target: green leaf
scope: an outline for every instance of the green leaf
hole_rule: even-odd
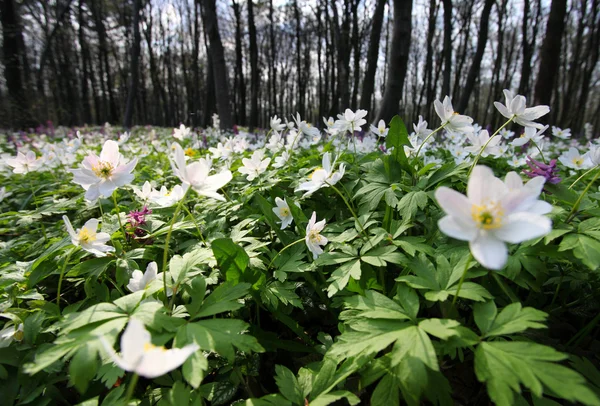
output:
[[[213,240],[211,245],[221,273],[224,275],[226,280],[236,284],[244,279],[244,274],[250,261],[249,257],[243,248],[236,244],[231,239],[225,238]]]
[[[84,261],[72,267],[66,275],[66,276],[71,277],[77,277],[84,276],[88,275],[92,277],[98,278],[114,260],[113,258],[109,257],[98,257],[100,258],[95,258]]]
[[[405,171],[412,174],[414,170],[409,163],[404,150],[404,146],[412,147],[412,146],[408,138],[408,132],[404,123],[400,117],[396,115],[392,119],[389,125],[390,126],[386,140],[386,149],[394,148],[391,155],[400,165]]]
[[[331,275],[327,281],[330,282],[329,286],[327,288],[328,296],[331,297],[342,290],[346,287],[351,276],[355,280],[360,280],[361,274],[361,270],[360,261],[356,259],[349,262],[344,263],[337,268]]]
[[[302,390],[296,377],[289,369],[281,365],[276,365],[275,370],[276,374],[275,381],[282,395],[294,404],[297,405],[304,405],[304,398]]]
[[[482,342],[475,351],[475,371],[479,381],[486,383],[490,398],[499,406],[506,406],[514,404],[514,392],[520,393],[520,384],[526,387],[539,399],[545,391],[571,402],[578,402],[588,405],[596,405],[600,403],[600,399],[586,386],[586,380],[579,373],[554,362],[564,360],[567,356],[549,347],[529,342]]]
[[[270,303],[271,306],[276,309],[281,302],[284,306],[290,304],[303,310],[303,306],[300,297],[295,292],[296,284],[289,282],[283,283],[276,281],[269,284],[265,287],[266,288],[261,290],[261,299],[266,303]]]
[[[396,380],[394,376],[390,374],[387,374],[381,379],[373,392],[371,396],[371,406],[399,406],[399,388]]]
[[[244,404],[246,406],[290,406],[293,404],[279,394],[270,394],[258,399],[256,398],[247,399]]]
[[[341,399],[345,398],[350,405],[353,406],[359,404],[360,400],[357,396],[352,393],[348,391],[342,390],[337,390],[339,391],[329,392],[330,393],[320,395],[315,399],[310,402],[310,406],[324,406],[329,405]]]
[[[193,317],[193,319],[202,318],[225,312],[236,310],[244,306],[244,302],[240,303],[239,299],[248,294],[251,285],[247,283],[242,283],[234,285],[230,281],[220,285],[206,298],[198,311]]]
[[[398,204],[398,209],[403,219],[409,219],[413,218],[416,214],[419,208],[423,209],[427,206],[428,196],[426,192],[420,191],[411,191],[402,197],[402,198]]]
[[[248,329],[248,324],[240,320],[232,319],[209,319],[191,323],[186,325],[188,342],[196,341],[202,350],[207,351],[215,351],[233,363],[235,356],[234,347],[245,352],[264,352],[263,347],[257,342],[255,338],[247,334],[242,334]]]
[[[189,272],[195,268],[198,265],[207,261],[209,257],[209,251],[202,249],[198,249],[191,252],[186,253],[182,256],[176,255],[171,258],[169,262],[169,273],[175,285],[181,284],[186,278]]]
[[[522,308],[521,303],[513,303],[507,306],[496,316],[496,307],[493,301],[487,303],[475,305],[474,312],[474,317],[477,324],[484,337],[507,335],[521,332],[529,328],[539,329],[547,327],[542,323],[547,319],[547,314],[543,312],[530,307]]]
[[[185,379],[193,388],[197,389],[200,385],[205,376],[205,373],[209,368],[208,360],[201,351],[197,351],[185,361],[182,367],[182,372]]]
[[[97,348],[91,343],[81,347],[76,353],[69,365],[69,378],[79,392],[83,394],[87,389],[89,383],[94,377],[98,368],[97,358]]]
[[[459,321],[448,319],[442,319],[432,318],[423,320],[419,324],[420,328],[425,331],[429,334],[444,340],[446,340],[454,336],[460,335],[460,333],[457,329],[460,325]]]

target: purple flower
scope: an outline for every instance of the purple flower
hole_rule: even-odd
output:
[[[152,212],[153,211],[146,206],[144,206],[142,210],[138,211],[132,210],[128,215],[130,224],[135,227],[145,224],[145,216],[151,214]]]
[[[539,176],[543,176],[546,180],[547,183],[555,184],[559,183],[561,179],[558,175],[559,170],[556,164],[556,159],[551,160],[548,164],[535,160],[529,156],[527,158],[527,164],[531,170],[523,170],[523,173],[529,177],[532,178]]]

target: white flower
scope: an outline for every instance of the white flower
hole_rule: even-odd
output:
[[[22,152],[17,152],[17,156],[13,158],[6,159],[6,164],[14,168],[13,172],[17,174],[24,174],[36,171],[41,168],[44,162],[43,158],[36,158],[36,154],[32,151],[28,151],[26,154],[20,153]]]
[[[286,150],[279,156],[275,157],[273,167],[276,168],[280,168],[284,166],[286,164],[290,157],[290,153]]]
[[[470,125],[473,123],[473,119],[465,115],[461,115],[454,111],[450,98],[445,96],[443,103],[437,100],[434,101],[434,108],[441,121],[441,125],[444,126],[447,130],[456,132],[469,133],[473,132],[473,127]]]
[[[369,126],[372,133],[378,137],[386,137],[389,131],[384,120],[380,120],[377,127],[373,125]]]
[[[110,140],[105,142],[99,158],[94,154],[89,155],[82,161],[81,168],[69,170],[74,174],[73,182],[80,185],[86,190],[85,197],[88,200],[93,201],[101,197],[109,197],[117,188],[129,184],[134,178],[133,170],[138,162],[135,158],[128,163],[124,163],[124,158],[119,152],[119,147],[117,142]]]
[[[311,138],[314,137],[320,136],[320,132],[319,129],[313,126],[305,121],[302,120],[298,112],[293,118],[297,125],[300,132]]]
[[[506,106],[498,102],[494,102],[494,105],[502,115],[525,127],[543,128],[543,125],[533,121],[547,114],[550,110],[549,106],[544,105],[528,108],[526,108],[526,99],[524,96],[520,95],[513,96],[512,92],[506,89],[504,89],[505,100]]]
[[[537,145],[544,137],[543,133],[549,126],[545,126],[540,129],[536,132],[536,128],[530,127],[525,127],[524,132],[519,138],[515,138],[511,143],[512,146],[522,146],[526,144],[531,141]]]
[[[521,156],[521,157],[514,155],[510,158],[509,158],[507,162],[511,167],[516,168],[522,167],[526,165],[527,161],[525,155]]]
[[[216,192],[225,185],[233,178],[232,173],[228,170],[224,170],[214,175],[209,175],[210,167],[205,159],[186,165],[184,151],[180,145],[176,143],[175,147],[174,160],[170,163],[175,174],[184,184],[189,186],[200,195],[214,198],[218,200],[225,201],[224,197]]]
[[[143,377],[151,379],[161,376],[179,367],[195,352],[200,348],[197,344],[189,344],[181,348],[164,349],[164,347],[156,346],[151,343],[151,335],[145,328],[142,322],[132,318],[129,322],[121,338],[120,344],[121,350],[121,356],[117,355],[112,347],[108,343],[104,337],[101,337],[101,341],[110,357],[117,366],[126,371],[133,372]]]
[[[305,241],[308,248],[313,255],[314,259],[317,259],[319,255],[325,251],[320,247],[326,245],[328,241],[326,237],[322,236],[320,233],[324,228],[326,223],[324,219],[316,223],[316,212],[313,211],[312,215],[306,228],[306,234]]]
[[[566,140],[570,138],[571,136],[571,130],[569,129],[564,129],[564,130],[558,127],[554,126],[552,126],[552,135],[561,139]]]
[[[189,137],[191,132],[190,128],[186,128],[185,124],[181,124],[179,128],[177,128],[173,129],[173,137],[181,141]]]
[[[17,325],[13,324],[1,330],[0,331],[0,348],[4,348],[9,346],[13,341],[22,341],[24,333],[23,332],[23,328],[24,328],[23,324]]]
[[[479,154],[481,150],[481,157],[486,157],[490,154],[497,157],[497,156],[502,155],[498,145],[501,140],[501,137],[495,137],[490,142],[490,137],[487,130],[482,130],[479,135],[469,134],[467,136],[473,145],[466,147],[465,150],[475,155]],[[485,148],[485,150],[482,150],[487,142],[489,142]]]
[[[148,264],[145,272],[138,270],[134,270],[127,286],[128,291],[135,292],[146,289],[153,281],[158,280],[162,283],[164,277],[164,273],[158,273],[157,263],[153,261]],[[169,288],[167,288],[167,296],[171,296],[173,291]]]
[[[120,135],[118,140],[118,144],[121,145],[125,144],[129,139],[131,135],[131,133],[126,131]]]
[[[512,138],[515,134],[514,132],[505,128],[498,133],[505,139],[508,139]]]
[[[432,130],[427,129],[428,123],[427,121],[423,120],[423,116],[419,115],[419,119],[417,124],[413,124],[414,133],[415,133],[417,137],[420,137],[425,138],[432,133]]]
[[[274,213],[278,216],[281,221],[281,228],[282,230],[286,228],[293,222],[293,218],[289,206],[286,201],[278,197],[275,198],[276,207],[272,209]]]
[[[323,121],[327,128],[327,129],[331,129],[334,126],[335,122],[333,118],[334,117],[331,117],[327,118],[323,117]]]
[[[531,196],[539,196],[542,192],[545,181],[544,177],[540,176],[531,179],[524,185],[522,179],[516,172],[509,172],[506,176],[504,182],[509,192],[518,192],[522,195],[524,193]],[[552,205],[542,200],[531,198],[529,199],[522,199],[520,205],[517,205],[513,211],[526,211],[541,215],[550,213],[552,210]]]
[[[338,117],[334,124],[334,128],[339,131],[360,131],[362,125],[366,124],[364,117],[368,114],[366,110],[359,109],[355,112],[349,109],[346,109],[343,115],[339,114]]]
[[[520,187],[511,174],[506,183],[495,177],[491,169],[484,166],[475,166],[467,185],[467,196],[446,187],[439,187],[434,194],[438,203],[447,215],[437,222],[440,230],[450,237],[469,242],[471,253],[480,264],[489,269],[500,270],[505,266],[508,258],[506,243],[518,243],[543,236],[550,232],[552,228],[551,220],[541,214],[545,205],[539,205],[538,199],[545,181],[543,177],[534,178],[527,185]]]
[[[266,171],[269,165],[271,160],[268,158],[264,158],[264,151],[260,150],[256,150],[253,154],[251,159],[245,158],[242,159],[243,166],[237,170],[241,173],[247,175],[247,180],[251,181]]]
[[[584,157],[588,160],[595,166],[596,166],[600,165],[600,146],[590,143],[589,146],[589,151],[584,154]]]
[[[268,142],[265,146],[268,150],[274,153],[282,149],[285,145],[283,137],[280,133],[276,132],[274,132],[269,138]]]
[[[145,201],[149,199],[156,191],[151,185],[149,181],[146,181],[142,187],[141,189],[136,186],[132,186],[132,188],[135,194],[143,201]]]
[[[270,119],[270,126],[273,131],[278,132],[279,132],[285,129],[286,127],[286,125],[281,123],[282,120],[275,115],[275,116]]]
[[[457,145],[452,146],[448,149],[454,158],[454,160],[457,165],[461,163],[469,161],[469,154],[463,146]]]
[[[103,232],[97,233],[99,222],[97,219],[91,219],[86,222],[83,227],[75,231],[70,221],[66,215],[63,215],[63,220],[65,224],[73,245],[78,246],[87,251],[99,257],[106,256],[106,252],[114,252],[116,248],[106,245],[106,242],[110,240],[110,235]]]
[[[330,152],[326,152],[323,156],[321,168],[317,168],[309,177],[309,181],[300,184],[294,191],[306,191],[303,197],[309,196],[317,190],[323,187],[334,185],[343,177],[345,170],[345,164],[340,164],[339,171],[333,172],[337,158],[334,161],[331,165],[331,156]]]
[[[149,202],[159,207],[170,207],[179,202],[185,195],[187,191],[190,186],[187,184],[173,186],[175,187],[170,191],[163,185],[159,191],[154,190],[151,194],[149,198]]]
[[[1,202],[6,198],[12,195],[12,193],[10,192],[6,192],[6,187],[4,186],[3,185],[0,189],[0,202]]]
[[[564,153],[558,158],[561,163],[565,166],[569,168],[579,170],[592,168],[593,164],[588,154],[581,155],[577,149],[572,146],[568,151]]]

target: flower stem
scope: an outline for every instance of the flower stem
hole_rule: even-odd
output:
[[[126,239],[126,235],[121,221],[120,214],[120,210],[117,202],[116,195],[116,190],[115,190],[112,195],[113,200],[117,215],[119,226],[122,233],[124,239]]]
[[[442,129],[447,125],[447,123],[440,126],[434,130],[426,137],[417,150],[416,154],[415,155],[415,159],[417,158],[422,148],[431,137]]]
[[[362,224],[358,218],[358,217],[347,200],[338,188],[331,184],[327,183],[342,199],[348,208],[354,218],[358,224],[361,230],[364,235],[364,237],[368,239],[368,235],[365,230]]]
[[[520,302],[519,301],[519,300],[509,287],[504,283],[500,277],[496,272],[492,271],[491,273],[493,278],[502,290],[510,299],[512,303]]]
[[[595,169],[598,168],[598,164],[587,171],[582,175],[575,180],[569,187],[568,189],[572,189],[575,184],[576,184],[582,179],[590,173]]]
[[[183,206],[183,207],[186,212],[191,218],[196,228],[200,238],[205,245],[207,245],[206,240],[205,240],[201,230],[195,218],[190,211],[186,205]]]
[[[125,401],[124,404],[126,405],[128,404],[130,399],[133,394],[135,387],[137,384],[139,377],[138,373],[134,373],[129,383],[125,397]]]
[[[170,240],[174,223],[181,209],[186,198],[190,188],[188,188],[177,206],[170,224],[167,234],[164,247],[162,268],[163,274],[166,275],[167,267],[167,261],[169,245]],[[165,306],[168,306],[169,300],[167,296],[167,279],[164,275],[163,280],[163,285],[165,298],[164,303]],[[166,309],[170,312],[170,308]]]
[[[467,274],[471,260],[471,256],[469,253],[469,255],[466,262],[463,273],[459,281],[458,287],[451,304],[451,309],[454,309],[455,305],[456,302],[463,284]]]
[[[477,164],[482,154],[485,150],[488,145],[497,134],[509,124],[512,122],[515,117],[514,115],[509,119],[500,127],[496,130],[484,145],[479,152],[476,157],[468,172],[467,177],[469,176],[474,168]]]
[[[68,253],[62,267],[58,283],[57,292],[57,297],[56,302],[60,315],[60,300],[61,290],[63,279],[67,265],[72,255],[76,248],[74,246]]]
[[[588,185],[586,187],[581,194],[575,203],[572,209],[567,218],[566,223],[569,223],[574,217],[580,205],[583,198],[594,183],[598,178],[600,175],[600,170],[599,170]]]
[[[532,141],[534,145],[537,149],[539,152],[543,162],[546,163],[547,163],[547,162],[540,147],[539,148],[538,144]]]
[[[37,203],[37,197],[36,199],[35,189],[32,181],[31,183],[30,181],[30,186],[32,194],[32,199],[34,204],[36,208],[36,211],[40,209]],[[43,217],[40,213],[40,223],[42,230],[42,231],[45,243],[47,241],[47,237],[44,223],[43,222]]]
[[[298,244],[300,242],[304,241],[304,238],[301,238],[285,246],[283,249],[276,253],[276,254],[270,262],[267,268],[268,269],[271,267],[275,259],[283,252],[287,249],[294,245]]]

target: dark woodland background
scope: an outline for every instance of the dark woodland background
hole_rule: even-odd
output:
[[[220,113],[222,128],[231,128],[233,124],[267,128],[269,117],[275,114],[287,116],[298,111],[308,121],[321,124],[321,116],[333,116],[347,108],[369,110],[369,119],[390,119],[395,113],[415,122],[419,113],[433,121],[432,101],[450,94],[456,111],[470,115],[481,125],[496,124],[500,119],[491,102],[503,99],[502,89],[508,88],[526,96],[529,104],[547,104],[552,107],[547,122],[579,132],[587,121],[600,128],[600,71],[598,61],[600,46],[600,0],[297,0],[275,3],[271,0],[125,0],[0,0],[1,33],[0,128],[29,128],[50,120],[56,125],[121,124],[127,127],[139,124],[208,126],[213,113]]]

